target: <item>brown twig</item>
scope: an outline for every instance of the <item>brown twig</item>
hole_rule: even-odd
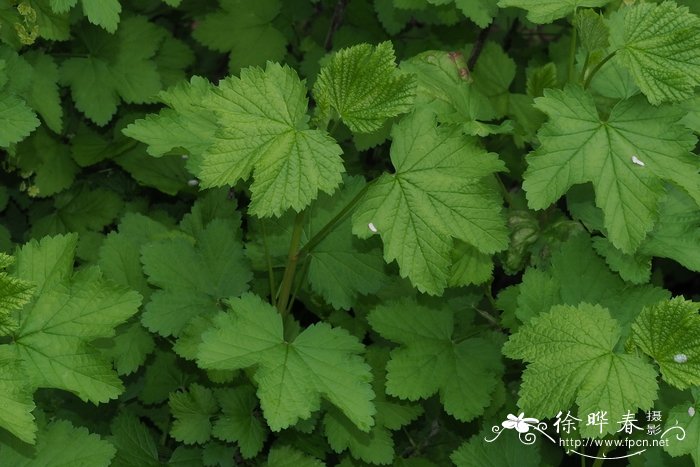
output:
[[[335,33],[342,23],[345,10],[350,0],[339,0],[336,5],[334,10],[324,44],[325,50],[330,51],[332,47],[333,41],[333,37]]]
[[[467,62],[467,66],[468,70],[473,71],[475,65],[483,49],[486,40],[491,30],[493,22],[485,28],[481,30],[472,49],[471,53]]]

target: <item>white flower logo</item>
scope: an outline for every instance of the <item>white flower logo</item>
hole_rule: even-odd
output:
[[[520,433],[527,433],[532,426],[537,424],[539,420],[535,418],[528,418],[524,417],[524,412],[521,412],[517,417],[512,414],[507,414],[507,420],[502,422],[502,426],[507,429],[516,429]]]

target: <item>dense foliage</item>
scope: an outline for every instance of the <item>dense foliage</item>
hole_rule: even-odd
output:
[[[700,2],[685,0],[0,0],[0,251],[0,464],[11,466],[295,466],[388,464],[414,466],[552,466],[622,457],[615,465],[700,465],[700,251],[700,162],[696,150],[700,119]],[[657,422],[669,444],[642,449],[590,442],[648,438],[647,422]],[[632,417],[639,431],[627,431],[620,421]],[[555,437],[587,444],[565,448]],[[564,434],[561,415],[574,422]],[[664,434],[683,428],[684,438]]]

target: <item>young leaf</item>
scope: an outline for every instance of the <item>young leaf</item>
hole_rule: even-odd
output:
[[[444,126],[436,127],[435,118],[427,112],[412,114],[394,127],[392,134],[391,159],[397,173],[382,175],[367,192],[353,216],[353,232],[364,239],[378,232],[385,245],[384,257],[389,262],[394,260],[398,262],[402,277],[408,277],[419,290],[432,294],[439,294],[446,288],[449,275],[453,238],[459,239],[488,254],[503,250],[507,245],[507,232],[500,211],[501,200],[498,193],[485,179],[495,172],[503,169],[503,164],[492,154],[486,152],[454,128]]]
[[[411,109],[415,93],[415,77],[397,70],[392,42],[384,42],[374,47],[368,44],[362,44],[341,50],[332,57],[329,63],[322,67],[313,90],[314,97],[318,105],[319,119],[323,122],[327,122],[333,111],[337,112],[341,119],[354,133],[369,133],[379,129],[387,119],[407,112]]]
[[[204,102],[218,115],[220,127],[214,143],[202,158],[193,159],[195,172],[204,187],[233,185],[239,180],[249,178],[252,172],[254,180],[250,188],[252,194],[249,212],[260,217],[280,216],[289,207],[299,212],[317,197],[319,190],[331,194],[340,183],[343,166],[340,148],[325,131],[308,129],[306,89],[292,68],[268,62],[267,69],[249,68],[242,70],[240,78],[231,77],[221,82],[215,93]]]
[[[333,328],[324,323],[312,325],[299,334],[292,342],[287,342],[283,336],[282,319],[276,309],[255,295],[245,294],[241,298],[229,300],[231,311],[217,315],[214,319],[214,327],[203,334],[197,361],[202,368],[226,370],[242,369],[255,366],[254,379],[258,386],[258,395],[265,418],[273,431],[278,431],[310,416],[312,412],[320,409],[321,396],[343,411],[361,430],[366,431],[373,425],[375,409],[372,401],[374,394],[369,383],[371,376],[369,368],[359,355],[364,350],[364,346],[343,329]],[[229,338],[235,334],[235,341]]]
[[[586,7],[600,7],[610,2],[610,0],[500,0],[498,6],[502,8],[511,7],[517,7],[527,10],[527,18],[532,22],[541,24],[550,23],[557,19],[567,16],[579,8]]]
[[[658,218],[658,203],[664,192],[663,180],[673,181],[692,195],[700,203],[699,174],[700,160],[690,153],[697,140],[691,132],[677,123],[682,114],[670,108],[653,108],[640,96],[616,103],[607,118],[601,118],[591,96],[580,87],[568,85],[564,90],[547,90],[544,97],[536,99],[536,107],[549,115],[549,120],[538,133],[542,145],[527,157],[528,166],[523,183],[530,207],[541,210],[554,202],[574,184],[592,182],[596,193],[596,205],[603,210],[609,239],[618,248],[627,253],[635,252]]]
[[[700,304],[686,300],[681,297],[676,298],[645,308],[632,326],[632,335],[633,343],[642,351],[654,359],[659,365],[664,381],[681,389],[700,385]]]
[[[287,38],[272,23],[279,14],[282,6],[280,0],[220,0],[221,10],[207,15],[197,21],[197,25],[193,32],[193,37],[202,44],[216,51],[229,53],[229,72],[238,74],[244,66],[263,66],[267,60],[277,61],[282,60],[286,53]],[[226,35],[221,33],[227,31]]]
[[[688,12],[688,7],[680,7],[669,0],[660,4],[639,2],[635,5],[624,10],[624,39],[617,53],[616,59],[630,70],[638,86],[653,105],[669,101],[678,102],[692,97],[696,86],[700,84],[700,18]]]
[[[585,415],[600,410],[608,412],[610,420],[621,420],[626,411],[648,410],[658,395],[657,373],[650,364],[638,356],[615,352],[620,336],[620,326],[610,315],[608,310],[597,305],[582,303],[576,307],[558,305],[531,320],[518,330],[503,347],[503,353],[508,357],[528,362],[520,389],[518,406],[530,416],[539,418],[552,417],[572,406],[575,402],[578,406],[579,419],[585,419]],[[581,426],[579,430],[583,436],[600,436],[599,426]],[[602,433],[614,433],[618,426],[612,424],[602,427]]]
[[[461,421],[469,421],[479,416],[491,401],[491,395],[497,384],[502,367],[497,346],[492,342],[482,338],[454,339],[455,326],[453,312],[447,308],[432,309],[408,300],[376,307],[367,317],[373,329],[383,337],[402,345],[391,352],[391,359],[387,365],[386,394],[409,400],[427,398],[438,392],[446,412]]]

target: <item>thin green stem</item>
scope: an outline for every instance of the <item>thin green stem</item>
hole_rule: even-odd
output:
[[[579,79],[581,83],[584,81],[586,72],[589,64],[590,58],[590,52],[587,52],[586,55]]]
[[[270,292],[271,302],[273,306],[276,306],[276,292],[275,278],[272,263],[271,257],[269,253],[269,249],[267,239],[267,233],[265,224],[265,220],[261,220],[261,225],[262,237],[264,249],[264,253],[267,261],[268,273]]]
[[[577,29],[574,25],[572,28],[572,33],[569,53],[568,70],[568,81],[572,83],[574,79],[575,61],[577,41]]]
[[[496,174],[496,178],[498,182],[500,188],[502,192],[504,198],[508,206],[512,206],[513,205],[511,196],[509,191],[508,191],[499,174]]]
[[[304,211],[301,211],[295,218],[290,244],[287,261],[282,281],[279,297],[277,303],[277,310],[283,315],[286,313],[291,291],[294,281],[295,274],[300,252],[299,247],[303,231]]]
[[[287,308],[285,313],[289,313],[296,299],[298,293],[306,277],[309,268],[310,258],[306,257],[303,261],[302,267],[300,272],[297,276],[297,280],[290,300]]]
[[[336,225],[344,219],[354,208],[363,197],[369,188],[374,182],[373,181],[366,184],[350,202],[335,216],[325,225],[300,249],[299,254],[301,256],[310,253],[317,245],[323,241],[330,232],[334,229]]]
[[[600,467],[603,465],[605,458],[604,460],[603,456],[606,451],[605,446],[601,445],[596,455],[596,459],[594,461],[592,465],[592,467]]]
[[[600,61],[591,71],[586,78],[584,82],[584,90],[591,84],[592,79],[599,70],[610,60],[615,56],[616,52],[617,51],[613,51]]]
[[[581,467],[586,467],[586,462],[585,457],[581,456],[580,455],[580,459]]]

